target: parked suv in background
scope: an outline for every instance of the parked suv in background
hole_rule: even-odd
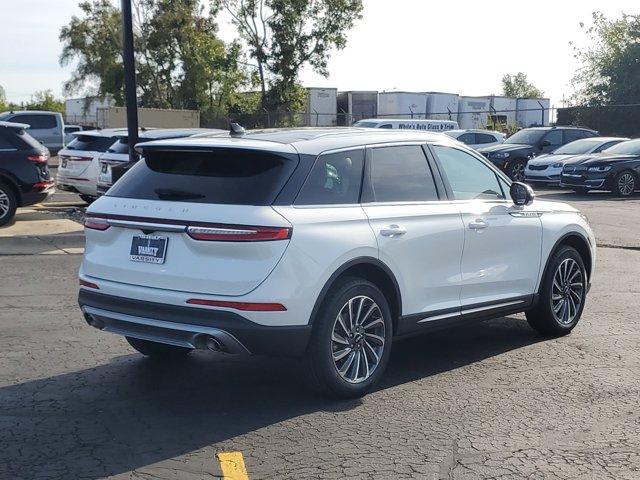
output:
[[[526,165],[529,159],[541,154],[551,152],[561,146],[579,139],[593,137],[599,135],[596,131],[584,128],[559,126],[557,127],[534,127],[521,130],[507,139],[503,144],[491,147],[481,148],[478,151],[507,174],[513,181],[524,181]]]
[[[99,171],[99,163],[98,159],[122,134],[126,133],[126,129],[118,128],[77,132],[72,134],[75,138],[59,153],[59,165],[56,177],[56,185],[58,189],[78,193],[84,202],[91,203],[97,196],[97,182]]]
[[[129,156],[128,151],[129,147],[128,136],[125,134],[118,138],[109,148],[106,152],[99,157],[99,172],[97,182],[97,196],[103,195],[110,188],[113,183],[112,174],[112,169],[117,170],[116,179],[121,177],[132,165],[129,161]],[[220,130],[195,128],[159,129],[150,130],[142,129],[139,133],[139,141],[142,142],[161,139],[180,138],[192,136],[198,134],[219,132],[223,133],[226,131]]]
[[[62,115],[58,112],[38,111],[12,111],[0,113],[0,121],[21,123],[29,125],[29,134],[46,147],[47,147],[51,155],[55,155],[64,147],[64,123]]]
[[[47,164],[49,157],[49,150],[27,133],[29,125],[0,121],[0,227],[12,221],[18,207],[31,205],[43,201],[53,189],[53,183],[51,179]]]
[[[498,145],[502,144],[505,140],[506,135],[500,132],[480,129],[467,129],[465,130],[451,130],[443,132],[447,135],[465,144],[471,148],[475,149]]]
[[[132,346],[145,355],[162,357],[184,355],[196,348],[233,353],[303,356],[311,382],[324,392],[343,397],[362,395],[380,379],[388,361],[393,338],[426,332],[433,328],[525,311],[531,327],[548,335],[565,335],[575,327],[582,313],[595,263],[595,239],[582,214],[567,204],[534,201],[530,187],[510,181],[474,151],[443,135],[378,129],[332,128],[277,130],[155,141],[141,145],[143,157],[117,184],[90,206],[85,217],[86,249],[80,272],[79,302],[87,322],[94,327],[126,336]]]

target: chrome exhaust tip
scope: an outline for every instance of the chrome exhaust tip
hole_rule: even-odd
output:
[[[207,336],[205,339],[204,344],[205,348],[210,351],[220,352],[224,352],[224,347],[222,343],[216,338],[212,336]]]

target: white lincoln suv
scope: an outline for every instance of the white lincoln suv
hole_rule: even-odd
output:
[[[79,302],[86,321],[93,327],[125,336],[134,349],[151,357],[176,357],[200,348],[235,354],[261,354],[303,357],[312,384],[328,394],[345,397],[362,395],[382,377],[395,339],[448,325],[523,312],[532,327],[546,336],[562,335],[572,331],[582,314],[595,263],[595,238],[583,215],[566,204],[537,201],[527,185],[512,182],[474,151],[442,134],[351,128],[244,131],[237,127],[228,134],[147,142],[138,146],[143,158],[107,192],[89,207],[86,217],[86,249],[80,272]]]

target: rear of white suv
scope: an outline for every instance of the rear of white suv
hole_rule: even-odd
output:
[[[532,201],[532,193],[522,183],[510,186],[507,179],[481,157],[444,136],[415,133],[331,129],[254,133],[243,136],[156,141],[141,145],[144,158],[89,208],[86,218],[87,245],[80,273],[80,304],[89,325],[126,336],[131,345],[146,356],[184,355],[195,348],[237,353],[303,356],[314,384],[338,396],[360,395],[379,381],[388,360],[393,338],[464,320],[529,310],[531,326],[548,334],[568,334],[580,317],[592,272],[594,238],[584,220],[571,207]]]

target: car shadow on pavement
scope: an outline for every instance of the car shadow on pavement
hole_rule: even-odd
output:
[[[116,357],[109,363],[88,369],[0,388],[0,478],[100,478],[130,471],[195,451],[280,422],[296,422],[296,417],[320,411],[339,413],[356,408],[367,408],[362,400],[335,401],[318,396],[304,386],[301,362],[284,359],[222,357],[204,352],[175,363],[159,363],[135,354]],[[519,318],[502,318],[400,341],[394,344],[390,364],[378,390],[392,389],[414,381],[423,381],[425,391],[430,388],[429,377],[518,349],[542,340]]]

